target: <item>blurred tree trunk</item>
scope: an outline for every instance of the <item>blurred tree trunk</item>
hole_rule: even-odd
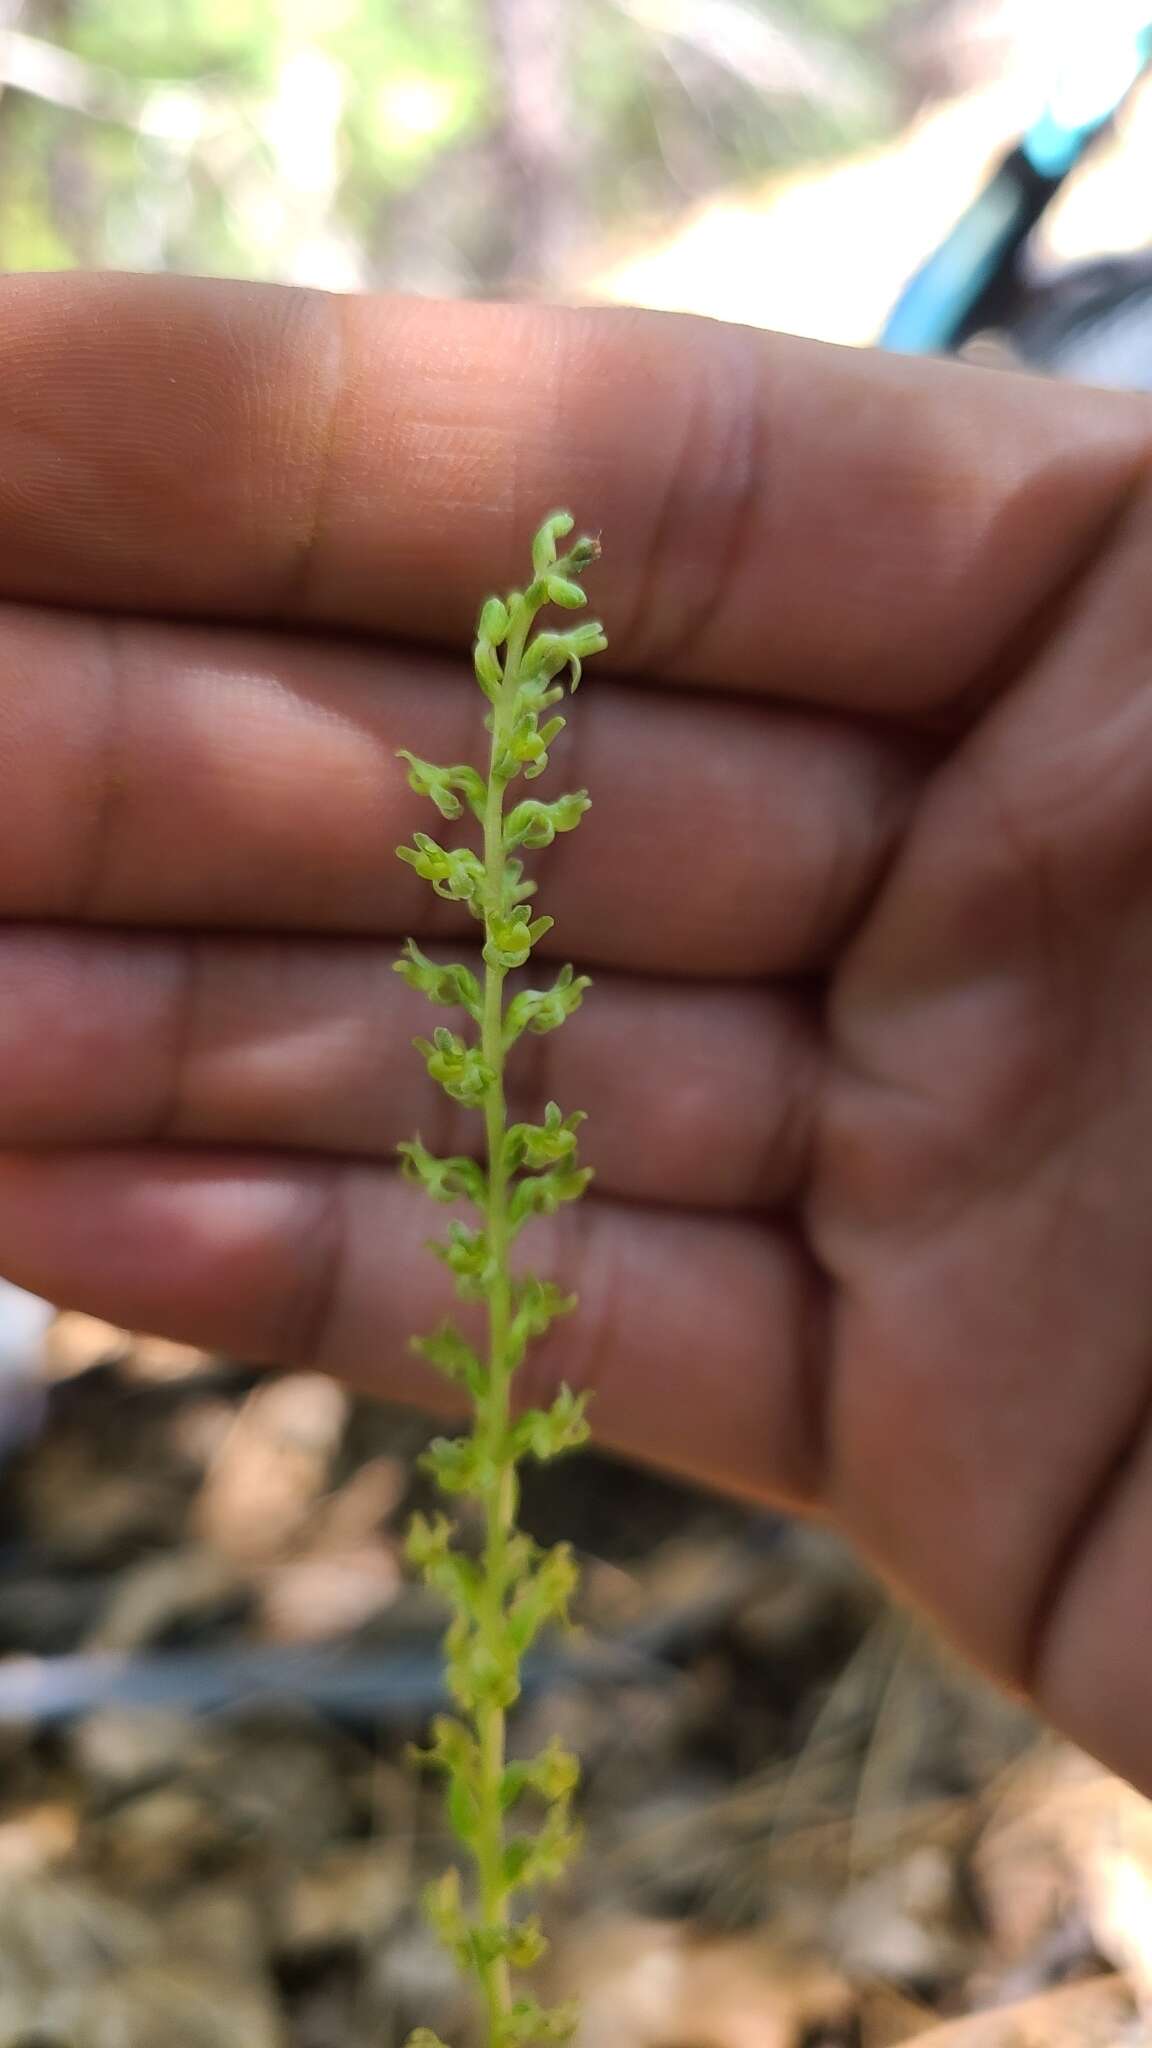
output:
[[[441,151],[414,189],[382,210],[379,247],[369,263],[374,286],[423,292],[529,295],[560,283],[581,222],[579,175],[581,160],[571,74],[584,0],[483,0],[482,12],[491,55],[493,112],[488,127]]]
[[[484,0],[495,63],[499,108],[495,140],[506,212],[503,286],[524,290],[548,283],[560,273],[574,242],[579,215],[576,185],[575,113],[571,81],[581,0]]]

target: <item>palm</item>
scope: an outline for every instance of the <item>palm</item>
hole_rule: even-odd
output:
[[[389,970],[403,933],[457,948],[392,855],[418,816],[393,749],[452,759],[469,750],[476,709],[454,656],[482,592],[507,580],[529,526],[560,490],[606,529],[599,591],[620,681],[594,683],[577,706],[570,771],[596,805],[576,845],[550,855],[543,888],[562,946],[597,975],[596,999],[521,1072],[524,1091],[588,1109],[598,1192],[542,1248],[584,1298],[538,1370],[591,1384],[606,1438],[710,1481],[827,1510],[997,1671],[1033,1685],[1067,1728],[1152,1782],[1144,1585],[1150,1178],[1144,888],[1151,747],[1141,695],[1149,613],[1137,486],[1150,432],[1144,404],[834,355],[688,324],[347,304],[341,324],[323,301],[194,285],[57,279],[7,284],[0,438],[4,857],[0,1258],[13,1279],[121,1320],[426,1396],[403,1342],[441,1309],[423,1205],[392,1173],[391,1147],[417,1124],[445,1139],[406,1042],[425,1014]]]
[[[1152,1489],[1147,1423],[1151,1400],[1152,1047],[1145,1024],[1152,988],[1148,891],[1152,755],[1137,694],[1112,703],[1084,640],[1101,631],[1120,649],[1136,623],[1122,589],[1104,578],[1105,623],[1087,622],[970,736],[926,789],[893,872],[836,981],[831,1008],[831,1060],[811,1210],[815,1246],[836,1288],[825,1439],[827,1487],[835,1512],[994,1669],[1034,1690],[1065,1728],[1133,1773],[1149,1772],[1144,1742],[1149,1667],[1137,1645],[1146,1637]]]

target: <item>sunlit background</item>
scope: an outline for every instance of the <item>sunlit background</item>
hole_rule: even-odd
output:
[[[1070,0],[118,0],[0,0],[0,262],[10,269],[82,265],[224,273],[350,290],[387,288],[435,294],[541,293],[693,310],[853,343],[873,339],[904,278],[946,230],[998,154],[1034,116],[1052,76]],[[1144,245],[1152,233],[1152,95],[1134,98],[1113,141],[1075,181],[1048,230],[1049,250],[1062,258]]]

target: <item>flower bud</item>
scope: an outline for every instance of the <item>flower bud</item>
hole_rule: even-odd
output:
[[[507,636],[509,625],[509,614],[506,606],[500,598],[493,596],[486,601],[481,611],[477,632],[478,639],[489,642],[494,646],[500,646]]]
[[[542,524],[535,537],[532,546],[532,560],[535,577],[542,578],[556,561],[557,554],[556,541],[564,538],[573,530],[574,519],[564,511],[552,515]]]
[[[484,639],[479,639],[474,647],[473,661],[476,678],[486,695],[494,701],[499,692],[503,678],[499,661],[491,643]]]

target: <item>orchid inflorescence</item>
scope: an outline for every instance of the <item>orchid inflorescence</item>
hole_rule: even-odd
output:
[[[579,577],[599,556],[599,542],[583,537],[559,553],[574,529],[570,515],[557,512],[535,534],[529,587],[483,604],[472,657],[490,741],[487,775],[467,764],[442,767],[405,751],[409,783],[450,822],[472,816],[482,828],[482,848],[448,847],[422,831],[397,852],[439,896],[464,904],[482,929],[482,977],[463,965],[433,963],[411,939],[395,969],[435,1004],[465,1012],[465,1029],[439,1028],[415,1042],[430,1075],[452,1100],[483,1115],[481,1157],[437,1158],[416,1138],[400,1147],[402,1171],[440,1203],[467,1205],[475,1221],[453,1220],[433,1249],[451,1272],[458,1297],[485,1310],[486,1342],[475,1347],[452,1320],[413,1342],[417,1353],[470,1398],[471,1430],[433,1443],[425,1460],[443,1493],[473,1500],[484,1525],[478,1556],[447,1514],[413,1519],[408,1556],[452,1610],[445,1645],[446,1681],[457,1712],[437,1718],[422,1758],[446,1777],[448,1816],[475,1869],[474,1898],[454,1866],[430,1887],[426,1902],[432,1923],[459,1966],[479,1984],[486,2025],[485,2048],[524,2048],[568,2038],[576,2018],[569,2008],[546,2009],[516,1981],[540,1959],[546,1946],[538,1919],[522,1910],[524,1897],[561,1874],[576,1845],[570,1812],[577,1781],[577,1761],[555,1743],[530,1760],[508,1760],[507,1716],[520,1694],[522,1660],[543,1629],[566,1621],[578,1574],[567,1544],[544,1550],[517,1527],[520,1461],[553,1459],[587,1440],[584,1400],[563,1387],[549,1409],[515,1413],[512,1386],[529,1345],[576,1305],[551,1282],[512,1268],[512,1249],[523,1227],[581,1196],[590,1176],[577,1157],[580,1114],[548,1102],[540,1123],[507,1122],[504,1062],[521,1035],[556,1030],[578,1008],[589,982],[565,965],[546,989],[523,988],[506,1000],[506,977],[525,966],[554,921],[529,908],[535,889],[516,850],[537,851],[578,825],[590,799],[582,790],[546,802],[530,794],[505,807],[511,785],[538,779],[565,721],[554,709],[579,682],[582,662],[607,646],[599,623],[581,623],[566,632],[537,628],[538,615],[549,605],[574,610],[586,603]],[[422,2028],[408,2048],[445,2048],[437,2036]]]

